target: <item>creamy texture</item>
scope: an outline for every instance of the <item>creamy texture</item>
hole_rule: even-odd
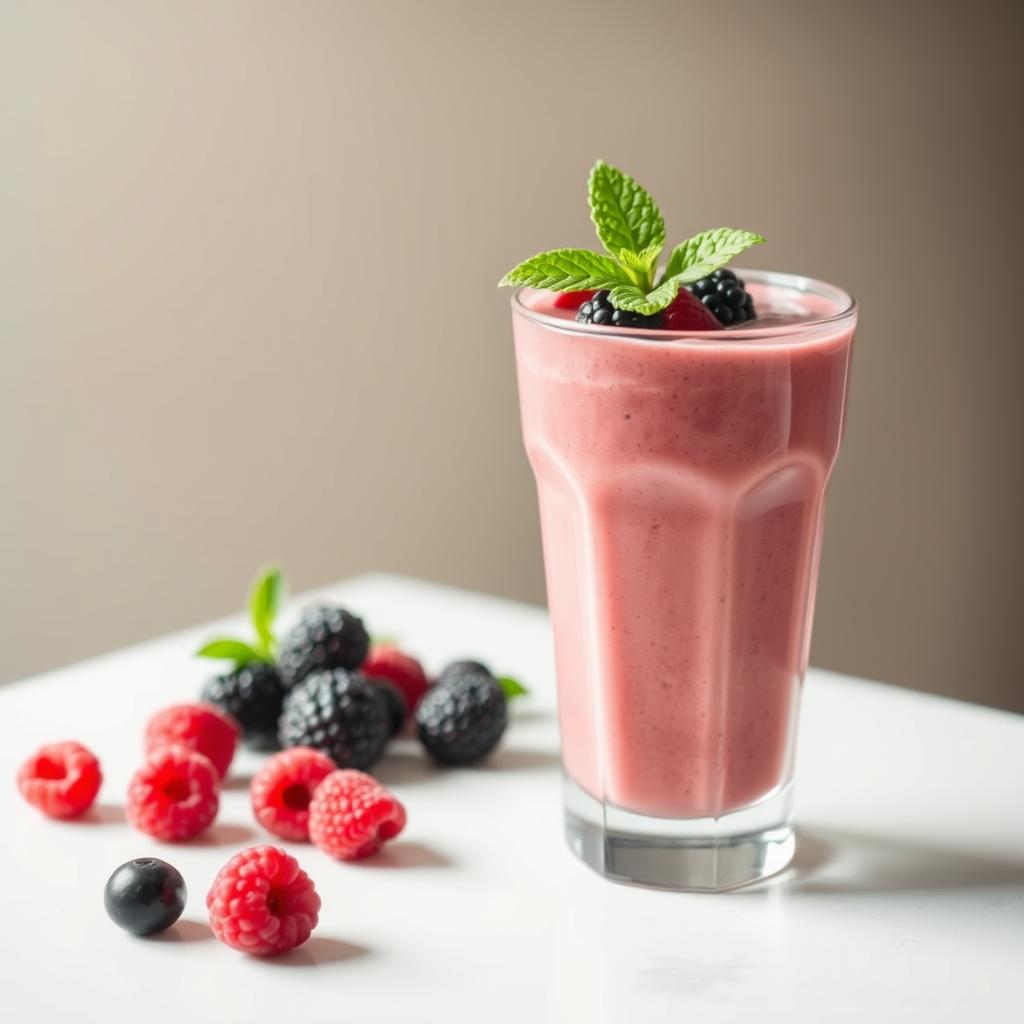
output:
[[[554,626],[564,766],[569,776],[591,794],[637,814],[684,817],[717,816],[759,800],[789,779],[799,689],[806,665],[825,487],[839,446],[853,325],[821,325],[798,337],[791,325],[836,314],[840,309],[824,298],[752,283],[749,287],[764,318],[742,328],[684,340],[646,341],[610,331],[577,329],[572,311],[554,309],[550,293],[523,292],[526,307],[565,324],[542,323],[517,310],[514,321],[523,436],[538,486],[549,605]],[[747,330],[777,328],[767,340],[743,340]]]

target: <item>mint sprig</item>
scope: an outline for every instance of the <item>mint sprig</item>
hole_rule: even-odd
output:
[[[529,690],[513,677],[504,676],[498,677],[496,681],[503,692],[507,700],[509,700],[529,694]]]
[[[236,669],[252,662],[274,664],[276,653],[276,641],[273,631],[273,624],[284,595],[284,583],[281,571],[278,567],[268,567],[255,581],[249,593],[248,604],[249,616],[257,639],[252,643],[232,637],[217,637],[203,644],[196,653],[197,657],[232,661]]]
[[[599,159],[591,170],[588,187],[588,202],[596,232],[608,255],[580,249],[558,249],[540,253],[519,264],[504,276],[498,286],[521,285],[554,291],[608,290],[610,301],[616,308],[650,316],[669,306],[681,288],[720,269],[745,250],[765,240],[762,236],[742,229],[718,228],[702,232],[676,246],[671,252],[662,275],[657,279],[657,264],[666,239],[663,216],[650,194],[628,175]]]

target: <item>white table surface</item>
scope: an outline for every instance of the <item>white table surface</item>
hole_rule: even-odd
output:
[[[795,866],[772,882],[727,894],[697,895],[645,891],[605,882],[573,858],[562,841],[550,635],[545,614],[534,608],[390,576],[368,576],[322,591],[365,616],[373,632],[394,635],[435,669],[455,656],[478,656],[530,683],[534,694],[519,705],[500,752],[482,769],[430,769],[411,740],[381,763],[377,772],[406,802],[410,822],[404,835],[374,860],[346,866],[303,844],[286,844],[312,876],[324,901],[320,925],[308,945],[275,961],[252,960],[217,943],[205,922],[204,895],[217,869],[240,847],[274,840],[257,828],[248,808],[246,782],[259,758],[237,758],[216,826],[201,842],[165,847],[127,827],[120,809],[147,715],[166,703],[193,697],[208,669],[189,655],[214,627],[193,630],[0,689],[0,873],[4,890],[0,929],[0,1019],[11,1024],[33,1021],[443,1021],[447,1022],[838,1021],[1012,1021],[1024,1016],[1024,718],[821,672],[810,673],[804,702],[798,771],[799,846]],[[100,755],[106,777],[96,810],[78,824],[47,821],[21,801],[12,782],[19,762],[42,741],[77,738]],[[152,854],[171,860],[183,872],[191,893],[182,921],[161,939],[136,940],[112,926],[102,908],[102,887],[112,869],[128,858]]]

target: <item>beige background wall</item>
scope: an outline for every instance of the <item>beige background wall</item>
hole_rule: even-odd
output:
[[[233,610],[258,563],[280,558],[297,588],[383,567],[540,602],[543,591],[532,482],[519,444],[507,300],[493,285],[508,265],[542,247],[590,243],[583,180],[597,155],[628,168],[659,197],[675,237],[723,222],[761,230],[770,240],[751,262],[814,274],[847,286],[863,303],[846,448],[834,479],[813,658],[824,666],[1024,710],[1019,664],[1022,323],[1019,280],[1019,3],[526,3],[0,2],[0,566],[0,678],[13,678]]]

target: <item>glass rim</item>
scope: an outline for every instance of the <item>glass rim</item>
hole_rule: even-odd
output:
[[[523,300],[524,292],[537,290],[526,287],[517,288],[511,298],[512,312],[560,333],[592,335],[624,342],[669,343],[692,342],[707,346],[734,346],[739,342],[795,342],[810,334],[819,336],[823,328],[838,327],[854,323],[858,310],[857,300],[843,289],[813,278],[793,273],[742,268],[729,268],[745,280],[787,289],[803,294],[812,294],[831,301],[839,307],[838,312],[828,316],[766,327],[753,326],[728,328],[724,331],[668,331],[659,329],[621,328],[570,321],[531,309]]]

